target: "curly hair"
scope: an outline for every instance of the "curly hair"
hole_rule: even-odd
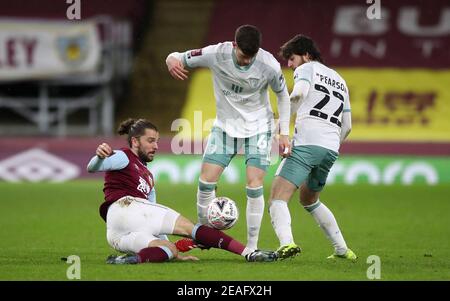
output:
[[[318,48],[315,44],[313,40],[307,36],[299,34],[297,35],[280,47],[279,55],[285,59],[289,59],[292,54],[301,55],[309,55],[313,61],[318,61],[323,63],[323,58],[322,60],[321,54]]]

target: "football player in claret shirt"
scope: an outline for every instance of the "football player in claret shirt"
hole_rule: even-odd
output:
[[[127,254],[116,256],[112,255],[107,258],[107,263],[114,264],[133,264],[149,262],[161,262],[176,258],[183,260],[197,260],[197,257],[180,255],[176,245],[168,240],[165,235],[171,234],[191,238],[206,248],[220,248],[244,257],[248,261],[273,261],[277,260],[277,253],[270,251],[250,251],[242,244],[231,237],[220,231],[200,224],[195,225],[175,210],[156,203],[156,196],[153,177],[146,164],[152,161],[158,148],[159,133],[155,125],[144,119],[128,119],[119,125],[118,134],[126,135],[129,147],[114,151],[107,143],[102,143],[97,147],[96,154],[90,161],[87,167],[88,172],[105,172],[104,192],[105,200],[100,207],[100,215],[106,222],[108,243],[113,249]]]
[[[338,157],[339,147],[351,131],[351,112],[348,88],[344,79],[334,70],[324,65],[319,51],[312,39],[303,35],[297,35],[281,47],[280,55],[288,61],[288,66],[294,70],[294,87],[290,96],[292,113],[297,113],[292,151],[291,155],[280,163],[273,182],[272,187],[269,209],[273,227],[280,241],[279,256],[284,259],[300,253],[300,247],[294,243],[291,227],[291,218],[287,204],[296,190],[300,188],[300,202],[313,217],[322,229],[334,248],[334,253],[327,258],[332,259],[340,258],[351,260],[357,259],[355,253],[348,248],[333,213],[319,199],[319,195],[325,185],[329,171]]]
[[[168,70],[172,77],[178,80],[186,80],[188,72],[187,68],[207,67],[212,71],[216,113],[216,118],[213,125],[204,154],[198,185],[197,202],[198,221],[202,224],[207,224],[206,216],[208,205],[215,197],[215,187],[221,175],[234,156],[243,148],[245,154],[246,172],[246,184],[247,206],[246,210],[247,232],[247,248],[252,249],[258,249],[258,238],[265,205],[263,191],[263,183],[267,168],[270,164],[270,154],[275,125],[274,116],[269,99],[269,86],[276,95],[278,104],[280,135],[279,144],[285,155],[289,155],[289,128],[290,108],[289,95],[279,62],[271,54],[260,47],[261,41],[261,33],[254,25],[243,25],[236,29],[234,40],[207,46],[201,49],[186,51],[182,53],[176,52],[170,53],[166,59]]]

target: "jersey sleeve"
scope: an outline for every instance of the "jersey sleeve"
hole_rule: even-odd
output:
[[[344,108],[342,118],[341,131],[340,143],[342,144],[349,134],[352,128],[352,126],[350,104],[347,97],[345,101],[344,102]]]
[[[294,83],[296,83],[303,80],[308,82],[311,84],[313,76],[313,68],[312,64],[310,64],[306,63],[296,68],[294,72]]]
[[[199,49],[189,50],[183,53],[183,63],[185,67],[193,68],[200,67],[210,67],[214,64],[218,47],[218,45],[212,45]]]
[[[298,81],[298,82],[294,84],[294,87],[292,92],[290,96],[291,106],[291,115],[297,112],[306,96],[309,92],[310,87],[310,83],[306,81]]]
[[[289,135],[290,108],[289,96],[286,85],[284,76],[282,72],[280,64],[272,57],[269,64],[270,68],[269,78],[269,82],[271,89],[276,93],[279,117],[280,135]]]
[[[348,92],[344,97],[344,102],[341,128],[341,132],[340,143],[342,144],[347,137],[351,131],[352,127],[351,112],[351,107]]]
[[[88,172],[95,172],[104,171],[119,170],[125,168],[129,163],[129,159],[123,151],[119,150],[115,150],[113,155],[104,159],[101,159],[97,156],[92,157],[90,161],[87,166]]]
[[[348,94],[346,98],[345,96],[343,111],[343,113],[346,113],[351,112],[351,107],[349,99],[349,98]]]
[[[280,66],[279,63],[277,63],[271,75],[270,82],[271,89],[276,93],[280,93],[281,92],[286,88],[286,84],[285,79]]]

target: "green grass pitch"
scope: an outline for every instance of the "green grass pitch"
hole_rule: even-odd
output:
[[[381,261],[381,280],[450,280],[450,186],[342,186],[336,185],[327,187],[320,198],[334,213],[348,244],[360,258],[356,263],[341,261],[327,261],[326,257],[333,252],[328,241],[313,219],[297,202],[297,195],[291,200],[290,207],[295,240],[303,247],[303,253],[294,259],[270,263],[248,263],[241,257],[222,250],[192,251],[192,255],[198,256],[201,260],[197,262],[175,262],[126,266],[112,266],[105,263],[106,256],[115,252],[106,244],[105,225],[98,214],[98,206],[102,199],[102,182],[97,180],[55,184],[14,184],[0,183],[1,198],[0,203],[0,280],[67,280],[66,271],[69,265],[60,258],[78,254],[81,260],[81,280],[367,280],[367,256],[378,255]],[[181,185],[157,185],[158,201],[175,209],[191,220],[195,220],[195,186]],[[226,232],[245,243],[246,237],[244,185],[219,185],[219,195],[225,195],[237,201],[240,211],[240,219],[235,227]],[[278,241],[273,230],[266,209],[261,230],[259,247],[265,249],[274,249],[278,247]],[[265,196],[267,200],[270,187],[266,186]]]

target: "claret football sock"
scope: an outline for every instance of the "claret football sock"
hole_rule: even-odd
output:
[[[137,253],[139,259],[139,263],[152,262],[163,262],[173,258],[173,254],[170,250],[169,248],[162,246],[160,247],[150,247],[142,249]]]
[[[313,217],[331,242],[335,250],[335,254],[340,255],[345,254],[347,250],[347,246],[336,220],[333,214],[324,204],[317,200],[314,204],[304,207]]]
[[[202,225],[198,224],[194,226],[192,238],[196,241],[207,247],[217,248],[224,249],[239,255],[243,255],[242,254],[245,248],[245,246],[231,237],[221,231]]]
[[[197,204],[198,222],[201,224],[207,224],[207,208],[209,204],[216,196],[215,192],[216,182],[206,182],[199,179],[198,189],[197,194]]]
[[[253,188],[249,187],[246,187],[247,197],[246,217],[247,221],[247,248],[258,249],[257,246],[260,228],[264,210],[264,204],[263,186]]]

